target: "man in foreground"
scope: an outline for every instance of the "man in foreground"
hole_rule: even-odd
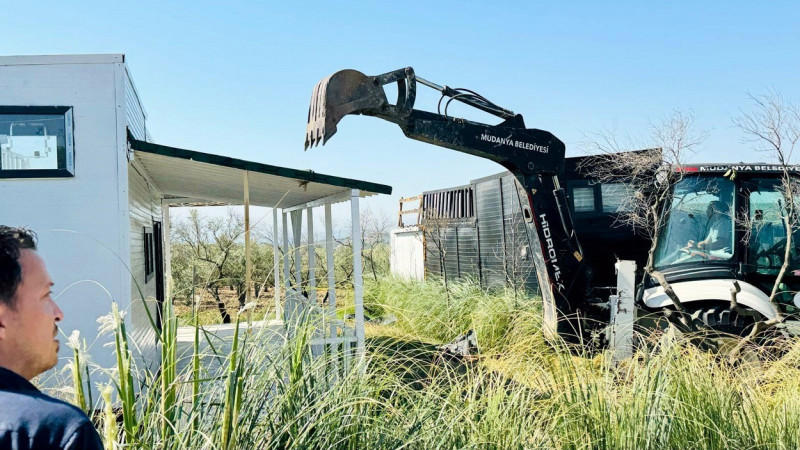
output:
[[[51,297],[53,284],[42,259],[36,251],[35,235],[29,230],[0,226],[0,449],[103,449],[97,432],[88,417],[77,407],[43,394],[29,380],[55,366],[58,358],[57,322],[63,319],[63,313]]]

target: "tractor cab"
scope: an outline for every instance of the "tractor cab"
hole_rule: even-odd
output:
[[[670,202],[664,210],[654,258],[654,268],[662,273],[684,303],[706,304],[730,301],[733,281],[737,280],[742,290],[738,297],[740,303],[768,317],[775,313],[769,302],[769,296],[786,259],[789,263],[778,289],[778,299],[784,313],[792,314],[800,311],[800,301],[794,300],[800,285],[800,229],[796,215],[800,202],[800,198],[786,194],[783,167],[763,164],[679,166],[681,178],[674,186]],[[644,280],[643,302],[649,307],[668,307],[663,291],[653,280]],[[800,168],[789,167],[790,186],[800,182]],[[787,240],[791,241],[787,250]]]

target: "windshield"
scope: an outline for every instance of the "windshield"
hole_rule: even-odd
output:
[[[689,177],[676,183],[672,200],[662,225],[655,256],[655,268],[674,264],[709,261],[729,261],[733,255],[734,220],[732,215],[734,204],[734,183],[724,177]]]
[[[749,205],[749,222],[751,229],[749,244],[750,248],[748,262],[758,274],[777,275],[784,261],[787,240],[786,201],[781,189],[781,181],[772,179],[754,180],[750,186]],[[789,268],[787,275],[798,275],[800,270],[800,253],[797,246],[800,242],[800,234],[797,228],[796,219],[795,223],[789,257]],[[798,199],[795,199],[795,210],[797,207]]]

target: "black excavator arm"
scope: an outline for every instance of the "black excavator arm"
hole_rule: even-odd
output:
[[[397,124],[409,138],[485,158],[499,163],[516,177],[527,193],[528,205],[523,208],[531,250],[541,250],[541,257],[534,258],[544,303],[545,332],[551,340],[557,335],[570,340],[580,335],[579,315],[586,302],[590,271],[584,259],[572,222],[564,189],[559,185],[558,176],[563,170],[565,158],[565,145],[551,133],[543,130],[526,128],[522,116],[500,107],[472,91],[440,86],[416,76],[411,67],[376,76],[367,76],[355,70],[343,70],[324,79],[315,87],[309,110],[305,147],[323,144],[336,132],[336,125],[347,114],[360,114],[378,117]],[[451,101],[458,101],[504,119],[497,125],[490,125],[448,116],[447,107]],[[418,83],[437,90],[442,94],[439,112],[435,113],[413,109]],[[396,104],[389,104],[383,85],[397,83],[398,97]],[[446,97],[446,102],[443,113],[440,107]]]

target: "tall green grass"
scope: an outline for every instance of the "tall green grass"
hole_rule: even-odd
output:
[[[441,284],[387,279],[367,285],[365,301],[372,314],[394,314],[399,320],[391,326],[369,326],[367,356],[356,367],[334,381],[329,375],[331,364],[324,358],[312,358],[309,352],[310,328],[300,324],[298,332],[277,349],[268,347],[268,336],[257,332],[236,334],[219,372],[210,372],[190,363],[181,371],[169,346],[175,338],[170,309],[165,310],[162,369],[154,373],[135,368],[122,320],[117,319],[115,346],[118,354],[114,399],[104,391],[105,421],[103,433],[108,448],[222,449],[239,448],[344,448],[433,448],[700,449],[800,448],[800,346],[764,363],[733,366],[674,337],[650,335],[651,345],[642,346],[633,358],[615,366],[605,354],[580,356],[544,345],[541,333],[537,301],[519,302],[511,292],[488,293],[471,283],[451,283],[449,307]],[[469,362],[439,356],[435,346],[470,329],[476,329],[483,356]],[[118,430],[111,419],[117,406],[122,408],[122,426]],[[191,361],[209,360],[195,345]],[[129,388],[138,380],[146,380],[136,389]]]

